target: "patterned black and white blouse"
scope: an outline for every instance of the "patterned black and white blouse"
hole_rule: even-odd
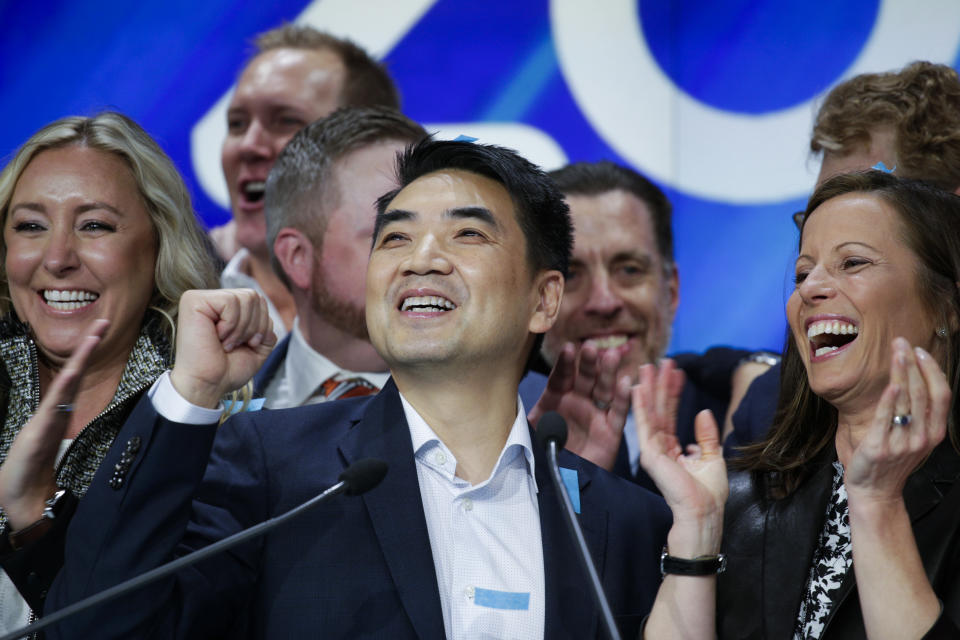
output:
[[[852,564],[852,556],[847,495],[843,481],[843,466],[835,460],[832,494],[832,498],[829,502],[825,522],[818,541],[806,587],[806,594],[800,605],[793,638],[797,640],[818,640],[823,632],[825,620],[830,612],[835,596]]]

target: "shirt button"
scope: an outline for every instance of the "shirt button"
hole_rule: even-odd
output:
[[[438,451],[435,457],[435,462],[439,465],[444,465],[446,461],[446,456],[442,451]]]
[[[471,499],[469,498],[464,498],[463,503],[463,507],[465,511],[471,511],[473,508],[473,504]]]
[[[470,599],[473,599],[475,594],[475,588],[472,586],[468,586],[464,591],[465,596]]]

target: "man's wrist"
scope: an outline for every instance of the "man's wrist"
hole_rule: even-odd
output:
[[[763,350],[750,353],[738,362],[738,367],[750,364],[762,365],[767,368],[780,364],[781,358],[780,354]]]
[[[170,372],[167,371],[155,382],[149,393],[154,409],[164,418],[170,421],[185,424],[212,424],[218,422],[223,410],[222,403],[216,409],[212,409],[194,404],[180,394],[170,379]]]
[[[181,397],[192,405],[207,409],[213,409],[219,405],[221,397],[217,390],[207,385],[199,384],[189,378],[185,379],[174,369],[170,371],[170,381],[174,388]]]

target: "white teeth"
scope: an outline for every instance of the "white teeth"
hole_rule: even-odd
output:
[[[859,330],[857,326],[850,323],[835,320],[833,321],[822,321],[811,324],[808,328],[808,338],[812,338],[822,334],[845,335],[854,335],[858,334]]]
[[[68,311],[78,309],[86,306],[90,304],[89,302],[49,302],[49,306],[57,310],[64,311]]]
[[[94,292],[75,290],[43,290],[42,294],[47,304],[56,310],[67,311],[81,308],[91,303],[100,296]]]
[[[838,350],[839,347],[829,346],[825,346],[816,350],[814,355],[817,357]]]
[[[428,312],[437,311],[453,310],[457,307],[450,301],[445,298],[438,296],[413,296],[403,300],[401,306],[401,310],[405,311],[415,307]]]
[[[252,181],[245,184],[243,188],[245,192],[252,194],[257,193],[257,194],[265,192],[265,181]]]
[[[595,338],[591,339],[596,345],[598,349],[609,349],[618,347],[626,343],[628,339],[626,335],[612,335],[599,338]]]

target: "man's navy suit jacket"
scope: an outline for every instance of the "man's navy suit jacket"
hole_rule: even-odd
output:
[[[751,384],[732,417],[734,429],[724,443],[725,456],[729,458],[739,455],[737,448],[755,443],[765,438],[773,423],[778,401],[781,365],[778,363],[756,378]]]
[[[219,428],[177,424],[159,418],[146,397],[134,411],[78,508],[67,537],[66,562],[47,599],[47,613],[296,506],[335,483],[343,468],[360,458],[375,457],[390,465],[382,484],[360,497],[341,496],[318,506],[282,528],[57,627],[48,638],[227,637],[421,638],[431,640],[444,637],[442,611],[410,437],[395,384],[391,380],[378,396],[292,409],[241,414]],[[649,612],[659,584],[658,558],[671,519],[663,500],[564,451],[560,465],[577,470],[581,506],[580,523],[624,636],[635,637],[643,616]],[[600,624],[572,543],[565,526],[543,453],[534,447],[545,571],[545,638],[597,638]],[[129,443],[138,437],[139,449],[119,489],[108,482]]]

